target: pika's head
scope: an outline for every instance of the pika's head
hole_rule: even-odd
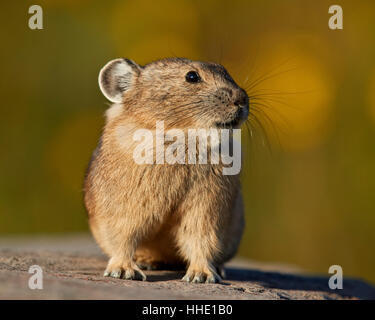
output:
[[[155,126],[155,121],[164,121],[166,127],[173,128],[209,128],[213,127],[226,128],[238,128],[247,119],[249,111],[249,101],[248,96],[244,90],[238,86],[223,66],[213,63],[209,63],[179,58],[167,58],[142,66],[128,59],[116,59],[111,61],[101,69],[99,76],[99,85],[104,96],[119,107],[121,112],[128,115],[132,114],[146,124]]]

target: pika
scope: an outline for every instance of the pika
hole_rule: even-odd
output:
[[[135,145],[132,135],[138,128],[154,130],[156,121],[163,121],[166,128],[178,128],[185,131],[191,128],[239,128],[248,117],[249,109],[249,98],[245,91],[238,86],[223,66],[213,63],[194,61],[183,58],[166,58],[141,66],[131,60],[121,58],[110,61],[99,72],[99,86],[105,97],[113,103],[106,113],[106,122],[97,147],[94,151],[85,176],[84,187],[84,201],[88,216],[90,228],[96,241],[110,259],[103,276],[126,279],[146,280],[144,269],[185,267],[186,273],[182,280],[195,283],[219,283],[224,275],[223,264],[235,255],[241,239],[244,227],[244,217],[239,175],[222,175],[223,164],[137,164],[132,157]]]

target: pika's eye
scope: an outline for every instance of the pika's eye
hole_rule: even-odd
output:
[[[186,75],[185,79],[187,80],[185,81],[192,83],[196,83],[201,81],[201,79],[198,73],[194,71],[189,71]]]

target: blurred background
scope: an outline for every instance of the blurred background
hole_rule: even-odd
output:
[[[82,201],[82,183],[85,169],[98,140],[104,122],[103,114],[109,105],[98,89],[97,78],[100,68],[112,58],[129,57],[141,65],[163,57],[176,56],[219,62],[225,66],[238,84],[249,90],[252,113],[250,130],[244,127],[242,139],[245,158],[242,174],[247,224],[239,255],[257,260],[295,264],[309,271],[327,274],[330,265],[337,264],[343,267],[344,275],[357,276],[375,282],[375,40],[375,1],[264,1],[173,0],[145,1],[38,0],[44,12],[44,30],[28,29],[28,8],[35,2],[21,1],[8,1],[2,4],[0,33],[2,41],[1,57],[0,194],[0,236],[28,234],[64,234],[89,231]],[[344,30],[328,29],[328,7],[333,4],[341,4],[344,14]]]

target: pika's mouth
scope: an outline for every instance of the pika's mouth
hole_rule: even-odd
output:
[[[242,108],[237,111],[232,119],[226,121],[222,121],[218,122],[215,123],[218,128],[225,128],[230,129],[235,128],[239,128],[242,123],[247,119],[248,115],[248,110]]]

